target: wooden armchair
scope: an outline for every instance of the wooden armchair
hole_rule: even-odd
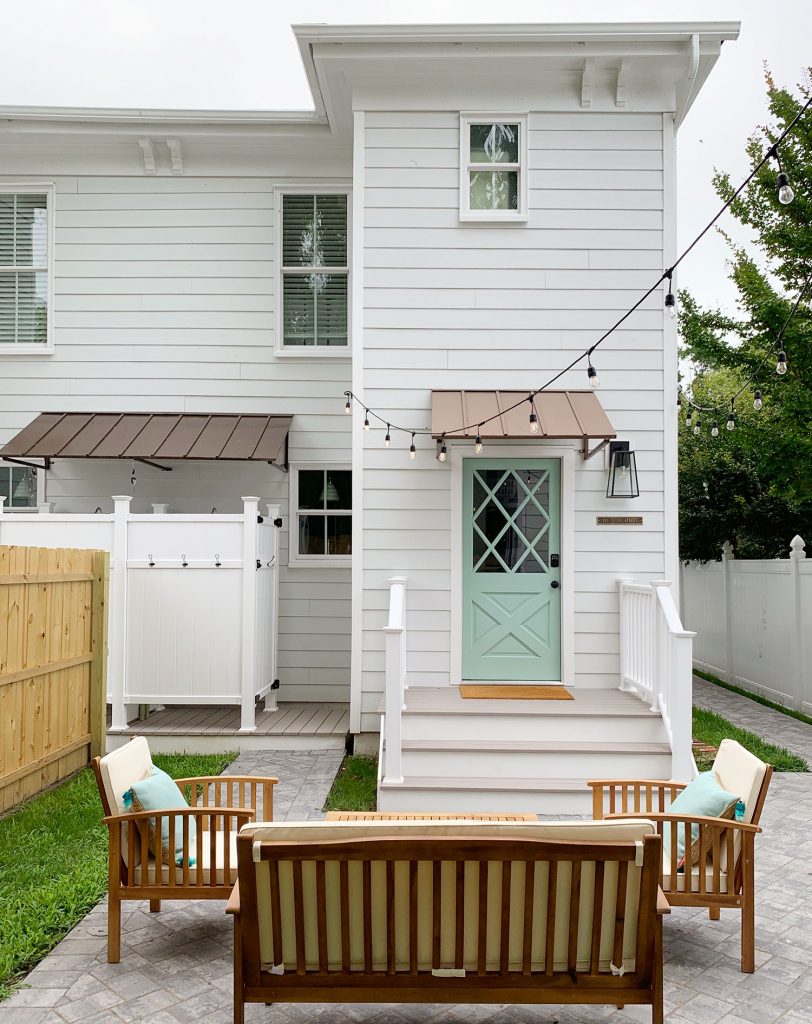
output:
[[[222,776],[189,778],[174,780],[190,806],[180,810],[127,812],[124,796],[134,782],[148,778],[152,765],[147,739],[139,736],[118,749],[92,762],[109,832],[108,881],[108,963],[120,961],[121,900],[149,900],[151,912],[159,912],[162,899],[227,899],[237,878],[236,836],[241,826],[255,820],[259,806],[264,820],[273,820],[273,788],[277,778]],[[164,821],[168,822],[168,850],[175,850],[182,840],[181,864],[170,864],[162,849],[161,834]],[[138,828],[138,823],[154,820],[154,839],[150,841],[148,828]],[[190,844],[190,822],[195,822],[194,837]]]
[[[761,830],[759,822],[773,768],[759,760],[734,741],[725,739],[720,746],[713,768],[722,787],[740,796],[746,805],[742,822],[718,818],[692,817],[670,813],[670,805],[687,784],[670,780],[600,780],[587,782],[593,792],[593,817],[597,820],[605,818],[646,818],[655,822],[661,836],[666,823],[670,823],[670,841],[664,843],[660,885],[671,906],[708,907],[710,920],[719,920],[722,907],[741,910],[741,971],[751,974],[755,968],[754,918],[755,889],[754,874],[755,837]],[[700,855],[697,864],[692,864],[692,826],[697,826]],[[684,838],[685,864],[678,862],[677,837]]]

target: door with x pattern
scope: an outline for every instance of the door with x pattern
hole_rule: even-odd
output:
[[[465,459],[463,463],[463,627],[462,680],[497,682],[543,682],[561,680],[560,593],[560,461],[555,459]]]

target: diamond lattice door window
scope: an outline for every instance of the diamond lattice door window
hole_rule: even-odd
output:
[[[552,459],[510,460],[465,459],[463,466],[463,630],[462,679],[497,682],[547,682],[560,680],[560,580],[559,561],[560,525],[560,461]]]

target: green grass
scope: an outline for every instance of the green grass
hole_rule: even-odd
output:
[[[752,700],[761,705],[782,713],[806,724],[812,725],[812,717],[767,698],[726,682],[711,674],[694,668],[694,674],[720,687]]]
[[[105,894],[107,878],[107,829],[100,824],[103,813],[92,769],[86,768],[59,786],[28,801],[0,821],[0,1000],[6,998],[20,978],[45,956]],[[233,754],[201,756],[185,755],[155,755],[154,762],[174,777],[219,774],[237,755]]]
[[[724,738],[734,739],[760,759],[772,765],[776,771],[787,772],[804,772],[809,770],[807,762],[801,757],[783,748],[764,741],[754,733],[736,726],[717,713],[694,707],[693,712],[693,739],[717,748]],[[713,758],[706,755],[696,755],[698,771],[706,771],[710,769]]]
[[[343,762],[325,802],[325,810],[366,811],[376,809],[378,758],[358,755],[348,755]]]

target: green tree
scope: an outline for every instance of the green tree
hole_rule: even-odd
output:
[[[812,272],[812,107],[780,146],[781,162],[796,196],[786,207],[778,202],[778,166],[770,159],[731,206],[731,214],[755,236],[748,249],[731,244],[731,277],[738,289],[738,315],[727,315],[717,309],[702,309],[689,293],[681,293],[680,329],[684,355],[697,370],[687,394],[696,404],[719,411],[701,413],[702,429],[698,435],[681,415],[679,460],[681,552],[682,558],[715,559],[724,540],[731,541],[739,557],[783,557],[795,532],[812,542],[812,283],[786,328],[781,347],[787,352],[788,370],[782,377],[776,373],[777,337]],[[766,79],[771,123],[748,141],[747,153],[754,168],[810,97],[809,87],[800,85],[797,96],[776,86],[769,74]],[[714,175],[714,188],[722,199],[729,200],[736,189],[726,172]],[[735,430],[725,430],[731,399],[744,387],[735,402]],[[763,406],[759,412],[753,409],[754,389],[761,391]],[[713,416],[718,420],[719,437],[709,436]]]

